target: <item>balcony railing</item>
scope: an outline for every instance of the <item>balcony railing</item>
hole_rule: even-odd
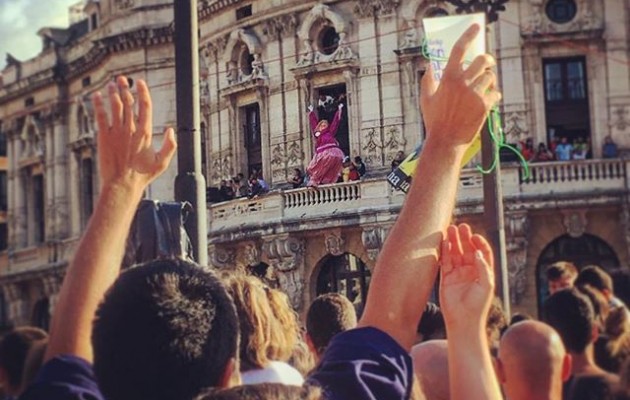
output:
[[[241,199],[215,204],[209,206],[209,230],[213,234],[226,231],[299,220],[305,218],[312,219],[382,210],[401,205],[405,197],[404,193],[392,189],[385,179],[370,179],[361,181],[321,186],[316,189],[304,188],[282,191],[275,191],[255,199]],[[515,165],[503,165],[501,179],[504,198],[511,199],[553,195],[560,194],[565,195],[582,196],[609,191],[627,191],[627,182],[630,160],[612,159],[608,160],[589,160],[566,162],[530,163],[530,176],[526,179],[522,168]],[[483,197],[483,176],[475,170],[469,169],[462,172],[458,194],[458,203],[471,203],[480,202]]]

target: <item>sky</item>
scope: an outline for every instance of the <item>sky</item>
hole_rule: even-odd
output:
[[[41,39],[36,32],[43,27],[68,27],[68,7],[79,2],[76,0],[0,0],[0,72],[5,66],[7,51],[19,60],[26,60],[38,55],[42,48]]]

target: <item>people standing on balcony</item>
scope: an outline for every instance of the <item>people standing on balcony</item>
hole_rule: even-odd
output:
[[[302,172],[299,168],[295,168],[292,176],[289,181],[292,185],[294,189],[301,187],[304,183],[304,176]]]
[[[534,147],[532,138],[527,138],[525,142],[521,142],[520,144],[520,148],[521,154],[527,162],[528,161],[532,161],[534,158],[536,153]]]
[[[221,195],[222,201],[228,201],[234,199],[234,196],[233,183],[231,179],[229,185],[226,180],[221,180],[221,185],[219,190]]]
[[[575,160],[583,160],[587,158],[588,150],[589,152],[588,146],[584,139],[582,138],[577,138],[574,145],[573,158]]]
[[[545,143],[540,142],[542,143],[539,143],[538,149],[534,158],[534,161],[543,162],[549,161],[553,161],[554,157],[553,153],[549,150],[545,144]]]
[[[403,151],[398,151],[395,156],[391,163],[391,169],[393,170],[397,168],[404,160],[405,159],[405,155]]]
[[[605,140],[602,151],[603,158],[617,158],[618,156],[618,149],[616,144],[612,139],[610,135],[605,137]]]
[[[339,148],[339,144],[335,138],[342,116],[343,104],[340,103],[331,123],[326,120],[319,121],[315,113],[312,105],[309,106],[309,119],[316,145],[316,152],[308,167],[307,172],[309,176],[308,186],[316,187],[322,184],[336,183],[343,168],[344,152]]]
[[[355,156],[353,163],[360,177],[364,176],[366,172],[366,166],[361,157],[359,156]]]
[[[343,163],[342,178],[342,182],[356,181],[360,179],[360,175],[356,167],[350,159],[349,157],[345,157]]]
[[[556,146],[555,151],[557,161],[570,161],[572,157],[573,150],[573,146],[569,143],[567,137],[562,136],[560,143]]]
[[[234,194],[236,198],[239,198],[248,196],[249,190],[248,183],[245,179],[243,173],[238,173],[236,177],[234,177],[232,181],[233,189]]]
[[[250,175],[249,182],[249,189],[250,189],[248,197],[252,198],[269,192],[270,189],[268,185],[257,170]]]

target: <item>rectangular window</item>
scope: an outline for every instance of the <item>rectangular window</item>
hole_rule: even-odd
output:
[[[3,132],[2,127],[2,123],[0,120],[0,157],[6,157],[7,155],[7,137],[6,133]]]
[[[95,13],[91,15],[91,30],[94,30],[98,28],[98,15]]]
[[[7,172],[5,171],[0,171],[0,211],[6,211],[7,209],[8,189],[7,176]]]
[[[255,170],[262,171],[261,133],[260,124],[260,109],[258,103],[241,108],[244,120],[244,124],[243,129],[248,162],[248,173],[250,174]]]
[[[252,4],[236,9],[236,19],[239,20],[252,16]]]
[[[5,251],[8,247],[8,227],[6,223],[2,223],[1,225],[0,223],[0,251]]]
[[[44,242],[45,238],[45,211],[44,182],[43,175],[34,175],[32,179],[33,183],[33,202],[34,242],[37,244]]]
[[[82,218],[83,226],[86,226],[89,219],[93,211],[93,163],[91,158],[85,158],[81,160],[81,192],[82,214]]]

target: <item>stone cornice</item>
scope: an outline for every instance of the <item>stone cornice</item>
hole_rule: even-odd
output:
[[[173,39],[173,27],[168,25],[145,27],[95,40],[92,48],[82,56],[77,59],[65,64],[63,58],[59,56],[57,65],[53,68],[42,71],[1,88],[5,95],[0,95],[0,104],[10,101],[33,92],[45,86],[62,83],[96,67],[107,57],[113,54],[139,48],[171,43]]]
[[[242,2],[244,0],[203,0],[199,2],[199,9],[198,11],[199,21],[204,21],[208,19],[223,9]]]

